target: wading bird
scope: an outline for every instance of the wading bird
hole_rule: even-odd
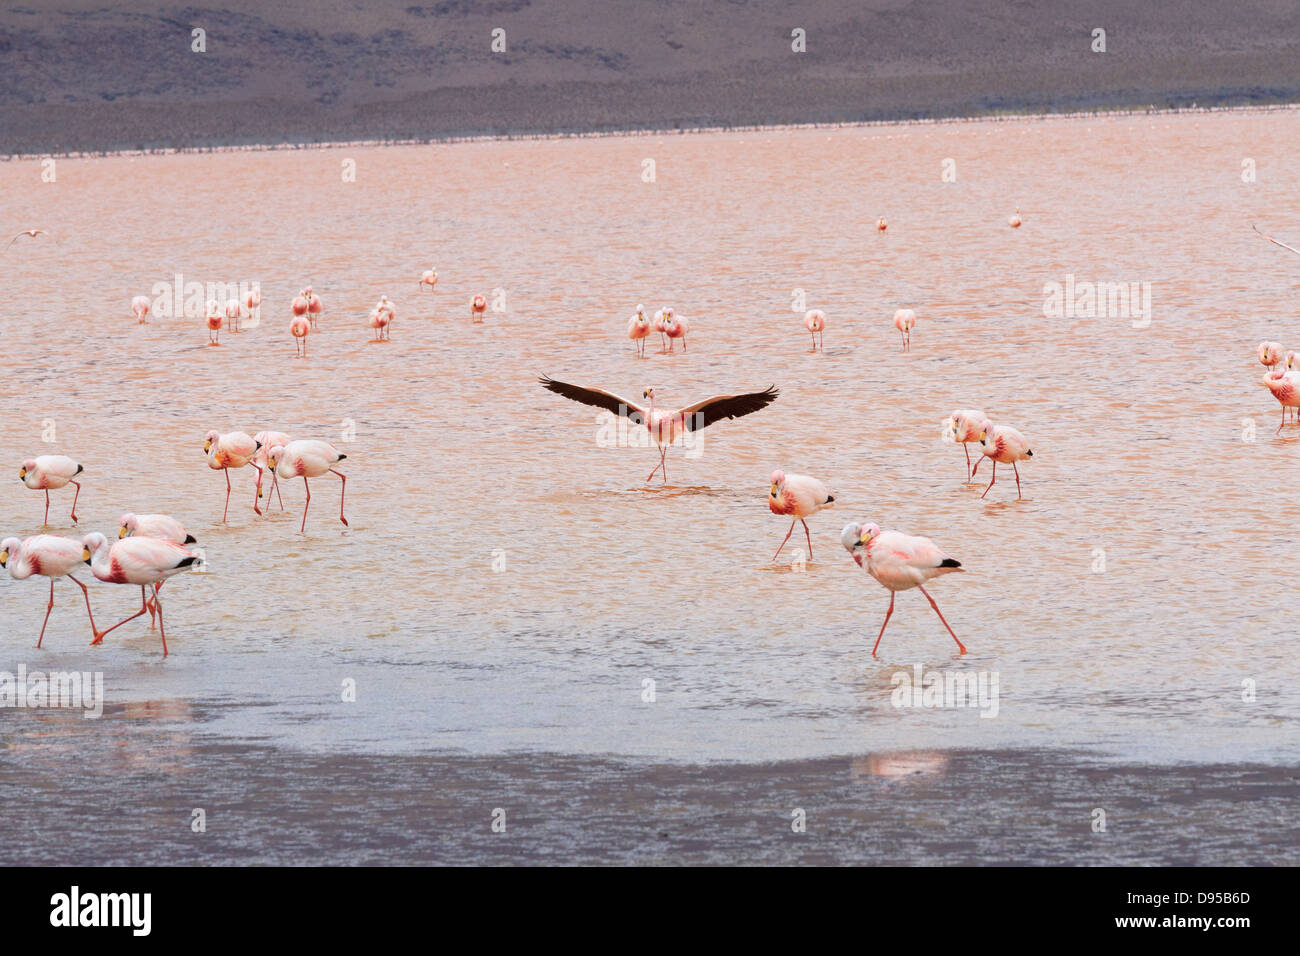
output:
[[[131,304],[131,309],[137,318],[137,324],[144,324],[150,309],[150,303],[148,297],[141,295],[133,297]]]
[[[202,559],[178,545],[156,538],[129,536],[110,545],[104,535],[96,532],[84,536],[82,558],[91,568],[96,578],[107,583],[139,585],[142,593],[142,607],[139,611],[103,631],[97,631],[91,645],[101,643],[104,636],[122,625],[146,613],[156,614],[164,655],[168,653],[165,637],[165,626],[158,591],[166,578],[202,565]],[[149,598],[147,589],[153,588],[153,598]]]
[[[669,352],[673,351],[673,346],[676,339],[681,338],[683,345],[683,352],[686,352],[686,335],[688,331],[688,323],[684,317],[676,317],[670,308],[666,313],[664,325],[664,332],[669,341]]]
[[[296,350],[296,357],[305,358],[307,354],[307,337],[310,332],[310,323],[306,317],[296,315],[291,321],[289,328],[290,334],[294,338]]]
[[[744,416],[766,407],[778,397],[780,391],[774,385],[763,391],[715,396],[674,411],[666,411],[655,408],[655,389],[647,386],[642,393],[650,404],[642,406],[604,390],[566,383],[543,375],[539,380],[543,387],[573,401],[605,409],[647,427],[660,452],[660,462],[645,480],[650,480],[657,471],[663,470],[663,479],[666,483],[665,458],[668,446],[678,437],[704,428],[720,420]]]
[[[426,285],[430,291],[433,292],[438,280],[438,275],[435,269],[428,269],[422,273],[419,280],[418,287],[421,291]]]
[[[1300,409],[1300,371],[1288,370],[1279,369],[1265,374],[1260,380],[1260,384],[1265,385],[1282,406],[1282,422],[1274,433],[1278,434],[1287,423],[1287,408]],[[1300,416],[1299,410],[1296,415]]]
[[[153,514],[137,515],[128,512],[121,517],[118,539],[129,537],[153,538],[179,545],[196,543],[196,539],[175,519],[165,514]],[[150,602],[151,630],[155,625],[156,611]],[[161,589],[161,582],[157,587]]]
[[[792,516],[792,521],[787,534],[771,560],[776,560],[793,531],[796,521],[803,523],[808,545],[808,556],[811,561],[813,552],[809,530],[805,518],[831,505],[835,500],[824,483],[810,476],[795,474],[786,475],[782,470],[776,470],[771,473],[768,502],[770,511],[776,515]]]
[[[227,301],[225,308],[225,314],[227,321],[226,326],[227,330],[233,333],[240,333],[240,320],[242,316],[242,309],[239,300],[235,299],[231,299]]]
[[[1280,342],[1261,342],[1258,348],[1257,353],[1260,363],[1271,370],[1283,362],[1283,347]]]
[[[50,578],[50,591],[46,614],[36,647],[41,646],[54,601],[54,580],[66,576],[82,590],[93,635],[96,631],[86,586],[71,573],[82,566],[82,544],[74,539],[38,534],[21,541],[12,537],[0,542],[0,567],[6,567],[15,580],[22,580],[36,574]]]
[[[219,345],[219,333],[223,325],[224,320],[220,306],[214,301],[209,301],[207,305],[206,325],[209,331],[209,344],[213,346]]]
[[[804,318],[805,326],[812,336],[812,351],[816,351],[819,346],[818,339],[820,334],[822,339],[821,346],[824,352],[824,331],[826,319],[824,311],[816,309],[806,311]]]
[[[269,494],[274,491],[282,512],[284,508],[282,498],[278,489],[278,480],[274,468],[269,468],[268,459],[271,448],[289,444],[292,440],[290,435],[276,431],[264,430],[253,435],[254,441],[260,446],[253,458],[251,463],[258,473],[254,509],[257,514],[263,514],[258,504],[262,495],[262,489],[264,470],[270,470],[272,477],[272,489],[267,494],[269,511]]]
[[[997,463],[1012,464],[1016,477],[1018,500],[1022,498],[1018,470],[1016,462],[1034,457],[1024,434],[1009,426],[995,425],[987,419],[981,423],[979,439],[983,456],[992,459],[993,463],[992,479],[981,496],[982,500],[996,481],[996,467]],[[972,479],[982,459],[975,462],[971,475]]]
[[[1008,218],[1008,225],[1012,228],[1019,228],[1022,224],[1022,220],[1017,207],[1014,214]]]
[[[335,473],[341,480],[340,507],[340,520],[346,527],[349,523],[344,515],[344,502],[347,477],[332,466],[347,458],[328,442],[317,440],[297,440],[282,446],[278,445],[272,448],[268,457],[268,466],[278,472],[279,476],[287,478],[302,477],[307,495],[300,532],[305,533],[305,524],[311,496],[308,478],[319,477],[327,473]]]
[[[958,561],[948,556],[929,538],[903,534],[893,530],[883,531],[873,522],[863,524],[851,523],[842,530],[841,542],[859,566],[891,592],[890,604],[872,653],[875,657],[886,627],[893,612],[896,592],[917,587],[923,593],[957,644],[962,655],[967,652],[923,584],[934,577],[964,569]]]
[[[484,295],[478,294],[471,299],[471,317],[474,322],[482,322],[487,306],[487,301]]]
[[[910,352],[910,334],[916,323],[916,316],[914,311],[910,309],[897,309],[892,321],[895,327],[901,334],[904,352]]]
[[[967,443],[980,441],[980,426],[988,417],[980,410],[968,409],[954,411],[944,424],[944,440],[962,443],[966,457],[966,472],[965,477],[968,482],[973,475],[972,464]]]
[[[876,225],[877,232],[882,232],[886,231],[888,224],[884,216],[878,218]]]
[[[303,289],[303,296],[307,304],[307,316],[309,320],[313,331],[317,330],[318,326],[318,320],[322,314],[322,304],[320,298],[313,293],[311,285]]]
[[[628,330],[628,335],[636,347],[638,357],[645,357],[645,339],[650,334],[651,328],[650,322],[645,315],[643,305],[637,304],[636,311],[629,321]]]
[[[667,351],[667,342],[665,336],[665,310],[661,309],[654,314],[652,320],[652,326],[653,330],[661,335],[661,354]]]
[[[43,527],[48,526],[49,490],[61,488],[70,483],[76,486],[70,517],[75,524],[78,520],[75,510],[82,484],[73,479],[84,471],[83,466],[67,456],[55,455],[48,455],[25,459],[21,464],[19,476],[28,489],[45,491],[45,507]]]
[[[260,320],[260,314],[261,294],[259,289],[251,289],[245,297],[243,304],[248,313],[250,321],[250,327],[255,327]]]
[[[229,470],[233,468],[242,468],[250,463],[260,447],[255,439],[243,432],[219,433],[215,430],[210,430],[205,437],[204,449],[209,469],[224,471],[227,484],[227,492],[222,522],[226,524],[231,488]]]

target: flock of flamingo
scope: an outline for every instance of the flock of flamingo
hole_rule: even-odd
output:
[[[0,542],[0,564],[17,580],[39,575],[49,578],[49,602],[36,647],[40,648],[53,606],[54,580],[66,576],[83,591],[95,645],[118,627],[148,612],[160,631],[164,657],[167,651],[159,591],[167,578],[202,565],[202,557],[184,547],[197,541],[178,520],[166,515],[123,514],[116,543],[96,532],[77,539],[45,534]],[[304,533],[311,494],[308,479],[333,474],[340,478],[340,522],[349,525],[344,513],[346,478],[335,466],[347,457],[327,441],[297,440],[276,431],[219,433],[208,432],[203,446],[209,469],[224,471],[227,488],[222,524],[227,520],[231,491],[230,470],[251,466],[257,471],[253,509],[259,516],[266,470],[283,511],[277,478],[303,477],[306,496],[300,533]],[[655,388],[645,387],[641,404],[600,388],[573,384],[542,376],[542,387],[567,399],[607,410],[647,429],[659,452],[659,461],[646,480],[658,473],[667,481],[666,450],[681,437],[722,420],[746,416],[767,407],[779,397],[779,388],[718,395],[675,409],[658,408]],[[963,654],[967,651],[923,585],[933,578],[965,569],[930,539],[882,529],[873,522],[853,522],[842,529],[840,541],[855,563],[891,593],[890,603],[871,655],[876,656],[899,591],[919,587]],[[1022,497],[1018,463],[1034,457],[1027,438],[1015,428],[995,423],[977,409],[958,409],[942,422],[943,439],[962,444],[966,458],[965,479],[971,481],[985,457],[991,460],[991,475],[981,499],[994,487],[997,464],[1012,465],[1019,501]],[[771,513],[792,518],[788,531],[772,558],[775,562],[799,523],[803,525],[810,559],[813,549],[807,518],[836,503],[829,486],[815,477],[776,470],[771,473],[767,503]],[[1300,425],[1300,355],[1276,342],[1262,342],[1257,358],[1268,370],[1261,380],[1283,407],[1282,427],[1288,423],[1287,408],[1296,409],[1295,423]],[[88,589],[72,573],[85,563],[100,582],[140,586],[142,609],[102,631],[95,627]],[[48,526],[50,490],[76,486],[70,515],[75,524],[83,467],[67,456],[51,455],[24,460],[18,473],[26,488],[45,492],[44,526]],[[685,354],[689,322],[666,306],[649,318],[640,304],[627,325],[638,358],[645,358],[645,341],[654,331],[661,335],[661,354],[673,352],[679,338]],[[261,295],[254,289],[243,302],[209,303],[206,320],[211,344],[218,345],[221,328],[238,333],[245,316],[254,324],[260,321]],[[301,357],[306,355],[306,339],[323,313],[321,300],[308,285],[292,300],[290,331]],[[367,318],[375,341],[385,341],[397,310],[385,294]],[[822,350],[827,317],[821,309],[811,309],[803,317],[814,351]],[[918,320],[913,309],[898,309],[892,319],[906,353]],[[142,324],[149,313],[149,299],[136,295],[131,309]],[[480,322],[488,303],[483,295],[471,299],[471,319]],[[433,290],[439,278],[431,268],[420,275],[417,288]],[[44,230],[27,230],[10,241],[43,235]],[[1260,233],[1267,240],[1299,255],[1300,250]],[[1013,229],[1022,226],[1019,210],[1007,221]],[[980,457],[972,464],[969,445],[979,444]],[[889,225],[882,216],[875,225],[883,233]]]

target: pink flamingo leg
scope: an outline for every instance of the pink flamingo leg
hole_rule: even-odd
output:
[[[82,589],[92,630],[92,635],[95,631],[95,627],[88,595],[88,590],[84,584],[69,573],[68,577]]]
[[[329,470],[340,477],[341,481],[340,510],[340,520],[346,526],[348,526],[348,522],[344,515],[344,499],[346,487],[346,476],[331,467]]]
[[[792,534],[796,519],[793,519],[789,531],[774,555],[772,560],[775,561],[779,555],[784,546],[784,545]]]
[[[163,622],[163,615],[160,601],[158,597],[159,584],[154,584],[154,604],[157,609],[158,623],[163,651],[163,656],[166,657],[168,653],[165,637],[165,628]]]
[[[1017,487],[1018,500],[1022,500],[1020,481],[1018,473],[1018,468],[1015,462],[1013,460],[1013,471],[1015,472]]]
[[[142,585],[142,606],[141,610],[103,631],[95,632],[95,639],[91,642],[91,646],[99,644],[107,634],[126,623],[146,613],[149,609],[147,601],[144,596],[144,589]]]
[[[966,455],[967,473],[967,477],[968,481],[973,476],[974,472],[971,465],[969,450],[968,445],[963,441],[963,447]]]
[[[1276,430],[1275,435],[1281,432],[1286,423],[1286,406],[1283,406],[1282,409],[1283,413],[1282,422]],[[47,500],[48,498],[48,491],[47,493]],[[48,503],[47,505],[47,511],[48,509]]]
[[[810,561],[812,558],[812,549],[809,529],[805,520],[801,519],[800,520],[804,527],[809,551],[808,556]]]
[[[254,467],[257,469],[258,475],[256,483],[254,500],[253,504],[255,513],[259,516],[263,514],[259,506],[259,501],[262,495],[262,488],[263,468],[254,463]]]
[[[278,478],[274,470],[272,473],[272,490],[276,492],[278,502],[282,512],[284,509],[283,503],[278,486]],[[269,495],[268,497],[268,505],[269,503]]]
[[[72,484],[76,486],[77,490],[74,495],[74,500],[71,511],[71,518],[75,524],[78,520],[76,513],[76,506],[81,488],[80,482],[75,481],[71,481]]]
[[[957,637],[939,609],[936,603],[923,586],[918,585],[918,587],[927,598],[932,607],[956,642],[962,654],[966,654],[966,649]]]
[[[886,616],[874,647],[872,653],[873,658],[877,656],[877,651],[885,630],[894,608],[895,592],[891,591],[891,601]]]
[[[992,469],[992,479],[986,488],[985,492],[981,495],[981,499],[983,499],[996,481],[996,467],[997,461],[994,459]]]
[[[43,637],[54,602],[54,579],[50,578],[50,592],[49,601],[47,607],[47,611],[36,647],[40,649],[43,639]]]
[[[309,484],[305,475],[304,478],[304,485],[306,489],[306,502],[304,506],[304,511],[300,533],[304,533],[307,514],[309,508],[311,497]]]
[[[229,500],[231,492],[231,485],[228,468],[224,468],[223,472],[225,475],[227,483],[227,493],[222,523],[225,524],[227,520]]]
[[[44,521],[42,527],[48,527],[49,492],[47,488],[45,491],[45,512]]]

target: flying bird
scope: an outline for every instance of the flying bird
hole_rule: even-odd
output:
[[[6,251],[21,237],[26,236],[34,238],[38,236],[51,236],[46,230],[38,229],[25,230],[15,235],[6,246]]]
[[[1252,228],[1262,237],[1268,241],[1300,256],[1300,250],[1263,233],[1252,223]]]
[[[602,389],[572,384],[542,376],[538,380],[543,387],[573,401],[605,409],[646,427],[659,448],[661,461],[645,480],[651,480],[656,471],[663,470],[663,479],[666,483],[666,460],[667,446],[686,433],[700,430],[718,421],[747,415],[770,405],[779,395],[779,390],[775,385],[758,392],[718,395],[673,411],[658,409],[655,405],[655,388],[644,388],[643,396],[650,403],[643,406]]]

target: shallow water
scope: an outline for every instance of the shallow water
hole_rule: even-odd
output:
[[[1277,404],[1260,385],[1254,346],[1265,337],[1293,346],[1300,259],[1259,240],[1248,224],[1300,241],[1296,112],[1276,112],[241,153],[57,161],[57,183],[41,183],[39,163],[0,163],[0,222],[51,230],[4,252],[0,362],[10,402],[0,426],[0,459],[15,470],[25,456],[66,452],[86,466],[77,530],[113,533],[123,511],[173,513],[199,538],[211,569],[170,582],[163,594],[171,656],[138,620],[92,648],[77,589],[60,584],[43,651],[32,648],[46,604],[43,581],[0,581],[0,668],[103,670],[108,702],[155,726],[161,742],[178,733],[315,750],[595,753],[687,761],[796,759],[919,748],[1069,747],[1150,762],[1294,761],[1300,717],[1292,630],[1294,487],[1300,428],[1276,438]],[[668,487],[642,481],[658,457],[652,449],[600,447],[596,412],[541,390],[538,373],[685,404],[717,391],[781,386],[772,408],[707,429],[698,458],[670,452]],[[253,471],[235,473],[229,526],[220,527],[225,481],[201,457],[207,429],[276,429],[336,441],[347,454],[349,530],[337,522],[338,482],[315,480],[307,535],[299,536],[302,482],[284,484],[285,513],[252,514]],[[902,593],[876,662],[869,655],[889,598],[838,546],[841,525],[862,519],[933,538],[967,567],[930,588],[970,653],[962,659],[919,592]],[[261,283],[263,324],[211,348],[201,319],[158,318],[138,328],[127,303],[181,272],[187,279]],[[1025,500],[1005,467],[987,498],[963,480],[962,450],[940,440],[940,421],[956,407],[978,407],[1029,435],[1036,457],[1021,469]],[[765,508],[768,473],[775,468],[818,475],[834,487],[836,507],[811,519],[815,559],[803,572],[770,560],[788,525]],[[998,674],[1000,711],[892,707],[890,677],[913,666]],[[1043,318],[1043,286],[1068,279],[1152,283],[1153,320]],[[636,303],[673,306],[691,321],[687,353],[636,359],[624,330]],[[300,361],[287,332],[289,299],[308,282],[324,300],[324,319]],[[0,529],[23,536],[37,531],[43,499],[12,480],[0,486]],[[364,313],[382,292],[398,304],[391,344],[369,344]],[[135,589],[94,583],[91,600],[105,622],[138,607]],[[828,313],[825,354],[811,354],[792,290]],[[889,317],[901,305],[918,311],[911,354],[902,353]],[[507,308],[471,325],[468,298],[501,289]],[[38,714],[4,710],[0,726],[29,733]],[[50,507],[54,533],[73,533],[61,490]],[[439,291],[417,293],[416,276],[435,264]],[[1254,159],[1259,182],[1242,183],[1242,159]],[[940,182],[943,159],[956,160],[957,182]],[[345,679],[356,680],[356,703],[340,700]],[[98,722],[107,740],[123,710]]]

